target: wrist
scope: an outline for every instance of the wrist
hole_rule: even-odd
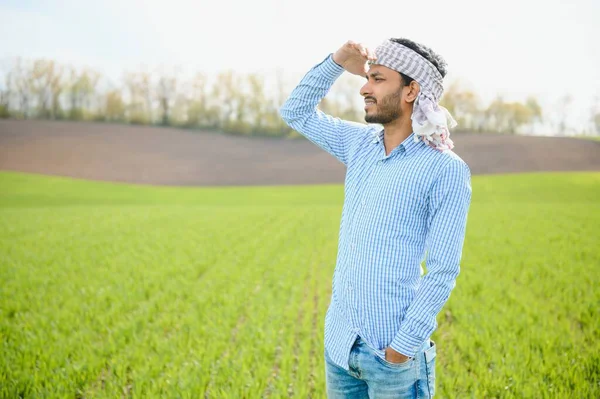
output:
[[[392,341],[389,346],[397,352],[410,357],[414,357],[416,353],[419,349],[423,343],[423,339],[406,333],[401,329],[397,334]]]
[[[337,56],[337,51],[336,53],[332,53],[332,58],[333,62],[335,62],[338,66],[342,67],[342,64],[340,60],[339,61],[339,56]]]
[[[386,354],[386,358],[391,352],[392,356],[393,356],[397,358],[404,358],[409,359],[413,357],[405,354],[397,350],[390,346],[385,350]]]

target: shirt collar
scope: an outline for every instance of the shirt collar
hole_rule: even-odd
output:
[[[402,152],[406,153],[407,156],[411,154],[426,144],[421,140],[414,141],[416,136],[413,131],[398,147],[400,147]],[[384,135],[384,130],[382,127],[381,129],[374,131],[374,135],[373,139],[370,143],[377,144],[383,141]]]

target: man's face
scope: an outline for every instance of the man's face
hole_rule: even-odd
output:
[[[404,86],[400,74],[396,71],[381,65],[372,65],[367,74],[367,83],[361,88],[360,93],[365,98],[365,121],[369,123],[388,124],[399,118],[403,114],[402,105],[403,89],[407,86]]]

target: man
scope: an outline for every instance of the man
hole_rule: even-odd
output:
[[[280,110],[281,117],[293,128],[346,165],[345,198],[341,221],[337,262],[334,273],[332,297],[325,321],[325,349],[327,392],[329,398],[432,398],[434,391],[436,345],[429,338],[437,326],[436,316],[448,299],[458,274],[471,195],[469,168],[452,150],[448,129],[456,124],[448,112],[437,104],[443,92],[442,80],[446,72],[444,60],[428,48],[407,39],[391,39],[383,42],[374,52],[351,40],[308,72]],[[368,79],[359,92],[364,98],[367,125],[337,119],[318,111],[317,105],[344,70]],[[421,261],[426,257],[427,274],[422,275]]]

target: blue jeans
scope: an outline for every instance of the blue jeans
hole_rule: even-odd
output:
[[[427,341],[413,358],[404,363],[396,364],[388,362],[368,346],[359,336],[351,350],[349,360],[349,372],[333,363],[325,350],[327,395],[328,399],[394,399],[407,398],[416,399],[433,397],[435,384],[435,361],[436,347],[434,341]]]

